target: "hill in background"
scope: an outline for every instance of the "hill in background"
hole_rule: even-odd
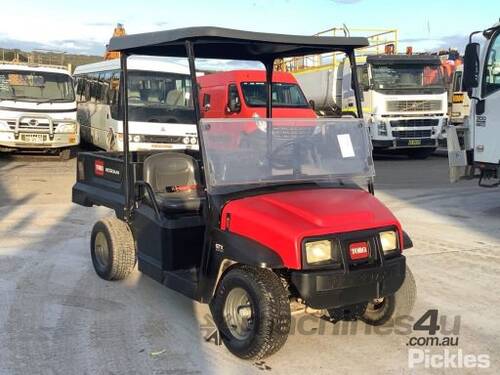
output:
[[[14,62],[37,64],[71,66],[71,71],[74,71],[75,67],[81,65],[102,61],[103,57],[101,56],[91,55],[71,54],[48,51],[24,51],[17,49],[9,49],[0,47],[0,61],[5,63]]]

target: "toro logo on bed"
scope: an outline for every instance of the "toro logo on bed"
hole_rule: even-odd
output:
[[[97,159],[96,161],[95,159],[94,170],[94,174],[97,176],[103,176],[104,174],[105,169],[104,168],[104,161],[99,159]]]

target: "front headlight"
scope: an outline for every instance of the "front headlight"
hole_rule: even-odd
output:
[[[379,233],[380,240],[382,245],[382,248],[384,252],[389,252],[397,249],[397,233],[394,231],[385,231]]]
[[[383,121],[379,123],[378,127],[378,131],[379,135],[383,136],[387,136],[388,135],[387,124]]]
[[[318,241],[313,241],[305,243],[306,262],[309,264],[314,264],[328,261],[332,260],[332,242],[329,240],[322,240]]]
[[[0,120],[0,131],[9,131],[11,130],[7,122],[2,120]]]
[[[60,123],[57,127],[55,131],[57,133],[76,133],[76,124],[74,123]]]
[[[137,135],[129,134],[129,142],[133,142],[138,143],[143,142],[144,138],[142,135]]]

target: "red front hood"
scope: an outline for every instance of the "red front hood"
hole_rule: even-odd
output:
[[[294,269],[301,269],[301,243],[303,238],[390,226],[397,226],[401,235],[401,227],[398,221],[389,210],[377,199],[370,194],[360,189],[332,189],[325,189],[303,190],[273,193],[239,199],[229,202],[224,208],[222,214],[221,229],[226,230],[226,216],[230,214],[230,232],[252,239],[276,251],[281,257],[286,267]]]

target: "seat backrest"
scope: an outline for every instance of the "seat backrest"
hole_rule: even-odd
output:
[[[175,106],[179,106],[183,104],[183,92],[180,90],[172,90],[168,92],[166,99],[166,104],[168,105]]]
[[[146,158],[144,162],[144,181],[149,183],[155,193],[163,193],[168,192],[167,188],[184,187],[193,187],[197,185],[199,176],[198,166],[196,160],[189,155],[177,152],[171,151],[154,154]],[[171,192],[177,194],[185,192],[180,188],[178,192]],[[194,190],[197,189],[186,189],[185,191]]]

